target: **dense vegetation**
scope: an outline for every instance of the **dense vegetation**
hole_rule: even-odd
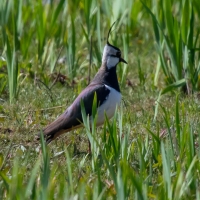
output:
[[[0,0],[0,148],[0,199],[132,199],[200,199],[200,135],[199,116],[200,64],[199,60],[200,0],[114,0],[110,1],[104,0],[51,0],[47,1],[15,0]],[[103,48],[106,42],[107,33],[112,23],[117,20],[116,24],[110,38],[111,43],[120,48],[128,65],[119,64],[117,72],[123,96],[123,100],[113,119],[105,122],[104,126],[96,128],[95,122],[90,132],[86,115],[84,119],[85,128],[68,133],[46,146],[43,140],[39,143],[34,140],[36,134],[46,125],[52,121],[65,110],[92,78],[100,66]],[[88,138],[92,143],[92,155],[87,154]]]

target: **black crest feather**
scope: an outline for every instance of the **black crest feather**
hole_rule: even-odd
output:
[[[109,36],[111,31],[113,27],[116,22],[116,20],[111,26],[108,32],[107,39],[107,44],[109,44],[110,46],[109,40]]]

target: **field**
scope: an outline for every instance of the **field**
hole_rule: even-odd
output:
[[[0,7],[0,183],[0,199],[116,199],[200,199],[200,60],[200,42],[199,38],[200,30],[200,0],[194,0],[123,0],[108,1],[104,0],[51,0],[47,1],[15,0],[0,0]],[[106,120],[103,126],[97,128],[95,123],[90,131],[86,115],[84,119],[84,127],[63,135],[47,146],[43,139],[39,142],[35,140],[35,136],[48,124],[57,118],[73,101],[77,96],[88,84],[100,67],[102,52],[106,41],[108,30],[114,21],[117,21],[110,36],[110,43],[118,47],[122,52],[122,56],[129,64],[118,64],[117,73],[123,99],[112,120]],[[88,137],[91,143],[92,153],[88,155]]]

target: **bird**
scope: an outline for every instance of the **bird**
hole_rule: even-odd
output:
[[[128,64],[121,56],[121,50],[117,47],[114,46],[109,43],[109,36],[112,28],[115,23],[115,21],[110,28],[108,32],[107,38],[107,42],[104,48],[102,58],[102,63],[97,73],[87,87],[81,92],[70,106],[54,121],[45,127],[42,131],[47,144],[48,144],[62,134],[81,127],[83,126],[83,122],[81,108],[81,103],[82,101],[85,108],[85,111],[90,120],[90,123],[92,123],[92,107],[95,94],[96,94],[97,106],[97,118],[96,125],[99,126],[103,124],[105,119],[105,112],[108,119],[112,118],[115,112],[116,108],[120,103],[122,97],[118,81],[116,70],[117,64],[121,62]],[[40,132],[37,137],[40,138],[41,134]]]

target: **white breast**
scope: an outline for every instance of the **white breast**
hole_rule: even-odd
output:
[[[109,120],[114,115],[117,105],[119,105],[121,100],[121,93],[114,89],[109,86],[105,85],[110,91],[109,95],[108,95],[106,100],[104,102],[97,110],[98,114],[97,123],[96,125],[98,126],[103,124],[104,122],[105,116],[104,112],[106,112],[106,114]]]

